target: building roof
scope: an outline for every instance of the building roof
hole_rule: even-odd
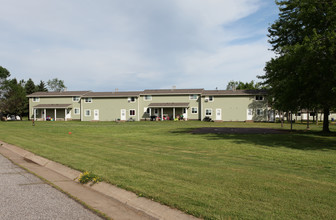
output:
[[[46,108],[44,109],[60,109],[60,108],[62,109],[70,107],[73,104],[39,104],[35,106],[33,107],[35,108],[42,109]]]
[[[157,89],[153,90],[145,90],[139,94],[144,95],[159,95],[180,94],[184,94],[182,95],[189,94],[200,94],[205,90],[203,89]]]
[[[36,92],[29,95],[26,96],[28,97],[51,97],[68,96],[82,96],[91,91],[63,91],[61,92]]]
[[[147,106],[150,107],[155,107],[159,108],[170,107],[168,108],[174,107],[178,107],[182,108],[180,107],[186,108],[184,107],[189,107],[189,103],[151,103]]]
[[[82,97],[128,97],[137,96],[141,93],[137,91],[132,91],[130,92],[91,92],[87,93]]]
[[[204,96],[209,96],[207,95],[214,96],[239,96],[256,95],[265,95],[267,94],[266,90],[230,90],[204,90],[202,94]]]

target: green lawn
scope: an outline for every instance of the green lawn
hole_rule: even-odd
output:
[[[35,126],[27,122],[0,122],[0,140],[20,146],[32,152],[82,171],[88,170],[114,184],[199,217],[209,219],[336,219],[336,134],[324,135],[319,132],[322,128],[311,124],[311,131],[305,132],[305,125],[294,124],[294,129],[300,130],[292,133],[271,135],[215,134],[192,134],[188,131],[198,127],[222,126],[229,127],[271,127],[280,128],[280,124],[252,123],[217,123],[195,122],[130,122],[126,123],[104,122],[37,122]],[[336,132],[336,125],[331,125],[331,131]],[[287,123],[284,128],[290,128]]]

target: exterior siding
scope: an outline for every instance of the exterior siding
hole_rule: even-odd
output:
[[[192,114],[191,109],[193,107],[198,107],[199,109],[200,96],[199,94],[196,100],[190,100],[189,98],[189,94],[187,95],[152,95],[152,100],[148,101],[144,100],[145,95],[141,95],[140,98],[139,108],[142,114],[141,113],[141,118],[142,120],[147,119],[151,116],[143,111],[146,108],[148,108],[149,104],[154,103],[187,103],[185,102],[190,103],[188,108],[187,111],[187,116],[188,120],[198,120],[200,119],[199,114],[195,115],[196,114]],[[168,114],[171,118],[173,115],[173,108],[164,108],[164,114]],[[183,114],[182,113],[182,108],[176,108],[175,116]],[[158,108],[158,115],[161,115],[161,110],[162,109]],[[151,114],[154,115],[154,113],[152,110]]]
[[[227,96],[214,96],[213,101],[204,102],[208,95],[202,98],[203,107],[202,108],[202,118],[206,117],[206,109],[212,109],[212,115],[207,117],[213,118],[211,119],[216,121],[216,109],[221,109],[222,121],[247,121],[247,109],[253,109],[253,116],[252,121],[267,121],[267,101],[256,101],[254,96],[241,96],[237,97]],[[258,117],[256,113],[257,109],[263,109],[263,115]]]
[[[69,119],[76,120],[80,120],[80,115],[74,114],[74,109],[77,108],[81,109],[80,101],[76,102],[73,101],[72,97],[40,97],[40,101],[38,102],[33,102],[33,98],[29,98],[29,119],[33,119],[34,115],[33,114],[33,108],[38,105],[43,104],[72,104],[69,108],[71,112],[71,118]],[[57,114],[59,118],[63,117],[64,120],[65,114],[64,109],[63,109],[61,114],[61,110],[57,110]],[[48,109],[47,112],[47,116],[55,117],[54,116],[54,110],[52,110],[52,114],[50,114],[52,109]],[[38,118],[42,118],[41,111],[38,111],[36,117]]]
[[[94,111],[95,109],[99,110],[99,121],[114,121],[121,118],[121,109],[125,109],[126,111],[126,120],[129,120],[131,118],[137,120],[138,116],[138,98],[136,99],[134,103],[130,102],[128,102],[128,97],[113,97],[95,98],[96,97],[92,98],[92,103],[85,103],[83,98],[82,103],[82,120],[85,121],[90,121],[95,120],[94,117]],[[90,116],[86,116],[85,114],[85,110],[89,110],[91,111],[91,115]],[[130,110],[134,109],[136,114],[135,116],[131,116],[130,114]]]

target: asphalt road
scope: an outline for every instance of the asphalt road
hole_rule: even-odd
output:
[[[78,203],[61,192],[50,186],[40,179],[14,164],[0,154],[0,220],[31,219],[102,219]]]

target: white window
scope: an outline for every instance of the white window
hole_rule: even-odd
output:
[[[90,109],[86,109],[85,112],[85,116],[91,116],[91,110]]]
[[[259,95],[258,94],[255,98],[255,100],[261,101],[264,100],[264,97]]]
[[[38,97],[33,97],[33,100],[31,101],[35,102],[39,102],[40,100],[40,98]]]
[[[192,100],[197,100],[198,97],[197,94],[191,94],[193,95],[189,95],[189,99]]]
[[[136,111],[133,109],[132,108],[129,112],[130,116],[135,116],[136,115]]]
[[[75,108],[74,111],[75,116],[76,115],[80,114],[80,109],[79,108]]]
[[[256,113],[258,117],[259,116],[263,116],[264,114],[264,113],[263,109],[257,109]]]
[[[196,107],[192,107],[191,110],[192,114],[197,114],[198,112],[198,108]]]
[[[209,102],[213,102],[214,101],[214,97],[213,96],[209,96],[208,98]]]
[[[128,100],[128,102],[134,103],[136,101],[136,97],[129,97]]]
[[[212,114],[212,109],[205,109],[205,115],[207,116],[211,116]]]
[[[74,96],[73,98],[73,102],[78,102],[80,99],[80,97],[78,96]]]
[[[92,103],[92,98],[85,98],[84,101],[86,103]]]

